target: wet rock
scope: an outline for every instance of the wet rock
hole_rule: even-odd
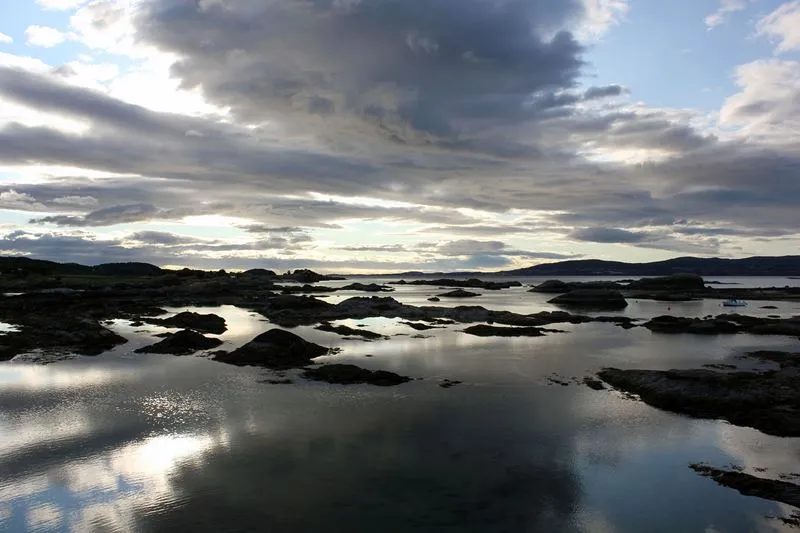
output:
[[[439,302],[441,301],[440,298],[436,297],[431,297],[427,299],[427,301],[434,302]]]
[[[458,385],[463,383],[462,381],[445,379],[439,384],[439,387],[444,388],[451,388]]]
[[[584,377],[583,382],[586,386],[594,390],[605,390],[606,388],[602,381],[592,377],[586,376],[588,377]]]
[[[778,309],[778,307],[773,305],[766,305],[759,308],[764,309]]]
[[[347,326],[341,325],[335,326],[329,323],[323,323],[318,326],[315,329],[322,331],[338,334],[344,336],[357,336],[372,340],[382,339],[385,336],[368,330],[351,328]]]
[[[697,318],[666,316],[657,317],[642,325],[652,331],[660,333],[730,334],[743,332],[758,335],[777,335],[800,336],[800,320],[794,318],[786,319],[779,319],[756,317],[734,314],[724,314],[714,317],[701,319]]]
[[[381,370],[373,371],[349,364],[332,364],[314,368],[306,369],[303,373],[303,377],[310,380],[319,381],[336,384],[369,384],[379,386],[393,386],[405,383],[411,381],[411,378],[399,375],[395,373]]]
[[[258,336],[243,346],[229,353],[216,355],[214,360],[230,364],[262,366],[274,369],[280,369],[299,368],[310,364],[314,358],[327,354],[330,349],[307,341],[295,334],[281,329],[272,329]]]
[[[628,305],[626,300],[620,291],[616,290],[602,289],[577,289],[556,297],[548,302],[556,305],[572,307],[579,307],[595,309],[623,309]]]
[[[702,476],[710,478],[722,486],[734,489],[746,496],[753,496],[790,505],[796,507],[800,507],[800,485],[795,484],[784,481],[761,478],[737,471],[719,469],[703,464],[693,464],[689,467]]]
[[[482,324],[468,327],[464,331],[465,333],[477,336],[486,337],[496,336],[503,337],[537,337],[544,336],[546,331],[553,331],[544,329],[537,327],[503,327]]]
[[[373,283],[369,284],[353,283],[346,286],[340,288],[339,290],[346,290],[368,292],[392,292],[395,290],[391,287],[390,287]]]
[[[106,328],[96,320],[85,318],[74,318],[66,316],[59,317],[42,317],[38,319],[28,318],[18,331],[13,331],[0,336],[0,361],[10,359],[22,353],[39,349],[51,352],[64,352],[82,355],[98,355],[119,345],[126,343],[126,339]]]
[[[438,295],[438,297],[457,298],[470,298],[480,296],[480,294],[468,291],[461,289],[457,289],[452,291]]]
[[[209,338],[193,330],[185,329],[170,335],[158,343],[135,350],[136,353],[150,353],[161,354],[184,355],[195,353],[197,351],[215,348],[222,344],[221,339]]]
[[[227,329],[224,318],[214,314],[201,314],[187,311],[176,314],[175,316],[164,319],[147,319],[149,323],[170,327],[189,329],[203,333],[220,334],[224,333]]]
[[[607,383],[625,392],[638,394],[644,402],[655,407],[700,418],[717,418],[726,420],[736,425],[753,427],[769,434],[780,436],[800,436],[800,389],[797,385],[798,367],[792,365],[782,367],[779,371],[759,372],[718,372],[707,369],[673,370],[669,371],[604,369],[597,375]]]

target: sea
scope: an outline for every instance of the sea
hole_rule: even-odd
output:
[[[369,342],[303,327],[291,329],[303,338],[339,350],[318,362],[344,362],[419,378],[398,387],[346,386],[304,381],[294,370],[284,373],[217,363],[204,354],[182,356],[134,354],[135,349],[157,341],[154,335],[170,330],[117,320],[107,325],[130,341],[103,355],[52,360],[35,353],[0,364],[0,532],[295,532],[299,533],[500,532],[679,532],[720,533],[796,531],[782,520],[796,511],[793,507],[739,494],[693,472],[688,465],[700,462],[768,478],[794,480],[800,477],[800,442],[713,420],[699,420],[655,409],[619,391],[589,389],[581,381],[604,367],[663,369],[696,368],[709,363],[743,364],[740,356],[758,349],[799,350],[796,337],[659,335],[642,328],[627,330],[605,323],[548,325],[561,331],[534,338],[479,338],[463,333],[464,323],[419,332],[395,319],[370,318],[335,322],[381,333],[388,339]],[[434,286],[398,286],[388,296],[412,305],[478,305],[525,314],[554,309],[549,295],[527,292],[540,278],[514,278],[527,286],[499,291],[479,291],[479,298],[430,304],[426,298],[447,291]],[[169,308],[219,314],[228,322],[221,349],[232,350],[274,326],[261,316],[239,307]],[[643,319],[659,315],[704,316],[727,312],[719,300],[674,303],[631,299],[626,310],[612,313]],[[752,301],[742,314],[787,317],[800,314],[800,302]],[[783,278],[710,278],[730,284],[719,287],[800,286],[800,281]],[[322,294],[330,303],[365,293]],[[463,382],[451,388],[440,387],[446,379]],[[0,336],[11,329],[14,324],[2,324]]]

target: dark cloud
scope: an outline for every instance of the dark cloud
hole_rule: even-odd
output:
[[[170,219],[181,218],[188,215],[189,211],[173,210],[161,210],[152,205],[146,204],[132,204],[130,205],[122,205],[105,208],[94,211],[82,216],[63,215],[49,216],[31,220],[31,223],[46,223],[61,226],[83,227],[100,226],[107,226],[156,219]]]
[[[653,235],[646,232],[636,232],[615,228],[594,227],[590,228],[585,228],[574,231],[570,234],[570,238],[576,240],[581,241],[601,243],[639,243],[653,239]]]
[[[582,48],[569,32],[560,30],[581,17],[584,5],[576,0],[507,0],[499,3],[482,0],[374,0],[350,2],[276,0],[271,2],[204,3],[158,0],[147,3],[137,22],[139,38],[181,57],[172,69],[186,87],[199,87],[215,103],[230,107],[239,120],[251,122],[271,119],[277,114],[289,115],[334,114],[346,120],[352,120],[398,142],[424,143],[476,132],[476,128],[518,121],[528,112],[524,105],[531,94],[574,86],[580,74]]]

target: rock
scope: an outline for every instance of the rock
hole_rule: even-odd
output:
[[[189,329],[203,333],[220,334],[224,333],[227,329],[225,321],[222,317],[214,314],[202,314],[191,312],[181,312],[172,317],[165,319],[155,319],[151,318],[147,320],[150,323],[170,327]]]
[[[522,286],[522,283],[518,281],[486,281],[475,278],[465,280],[461,279],[457,279],[443,278],[445,279],[420,280],[416,280],[408,282],[401,280],[397,282],[392,282],[392,284],[403,285],[429,285],[443,287],[476,288],[487,290],[498,290]]]
[[[795,484],[784,481],[760,478],[742,472],[718,469],[702,464],[693,464],[689,467],[699,474],[713,480],[723,486],[734,489],[746,496],[753,496],[786,504],[796,507],[800,507],[800,486]]]
[[[299,368],[310,364],[314,358],[327,354],[329,349],[307,341],[295,334],[281,329],[272,329],[258,336],[243,346],[229,353],[215,356],[214,360],[236,365],[249,365],[262,366],[274,369],[280,369]]]
[[[323,323],[315,328],[316,329],[322,331],[334,333],[344,336],[358,336],[373,340],[384,338],[384,335],[379,334],[368,330],[350,328],[350,327],[342,325],[335,326],[329,323]]]
[[[468,327],[464,331],[465,333],[477,336],[486,337],[492,336],[511,337],[535,337],[544,336],[546,330],[536,327],[502,327],[482,324]]]
[[[151,353],[162,354],[185,355],[191,354],[197,351],[215,348],[223,343],[220,339],[209,338],[195,331],[185,329],[170,335],[158,343],[135,350],[136,353]]]
[[[240,275],[247,277],[266,278],[277,278],[277,273],[271,270],[260,268],[255,269],[251,269],[244,272]]]
[[[705,289],[705,281],[701,276],[694,274],[676,274],[662,277],[643,278],[630,283],[628,289],[651,290],[686,291],[701,291]]]
[[[779,319],[756,317],[734,314],[724,314],[709,318],[696,318],[665,316],[656,317],[642,325],[652,331],[660,333],[728,334],[733,334],[743,332],[758,335],[777,335],[800,336],[800,320],[794,319]]]
[[[373,283],[369,284],[353,283],[346,286],[340,288],[339,290],[346,290],[368,292],[392,292],[395,290],[391,287],[390,287]]]
[[[439,302],[441,301],[440,298],[436,297],[431,297],[427,299],[427,300],[431,302]]]
[[[778,307],[773,305],[764,305],[766,306],[761,306],[761,309],[778,309]]]
[[[429,324],[410,322],[401,322],[399,323],[412,328],[418,331],[423,331],[433,329],[440,329],[435,326],[427,325]]]
[[[411,381],[411,378],[386,371],[373,371],[349,364],[332,364],[314,368],[306,369],[303,373],[303,377],[310,380],[319,381],[336,384],[368,384],[380,386],[394,386]]]
[[[444,388],[451,388],[455,386],[463,383],[462,381],[445,379],[439,384],[439,387]]]
[[[299,269],[294,271],[290,271],[280,277],[281,279],[293,281],[301,283],[315,283],[322,281],[340,280],[345,279],[337,276],[322,275],[308,269]]]
[[[763,372],[719,372],[707,369],[672,370],[667,371],[605,369],[597,375],[605,382],[625,392],[638,394],[644,402],[655,407],[700,418],[719,418],[741,426],[753,427],[771,435],[800,437],[800,389],[797,385],[797,367],[793,365],[784,367],[777,371]]]
[[[98,355],[113,348],[118,345],[126,343],[127,339],[102,326],[97,320],[85,318],[62,317],[42,317],[38,319],[29,318],[23,326],[17,331],[12,331],[0,336],[0,361],[10,359],[22,353],[39,349],[48,351],[65,352],[91,356]]]
[[[531,289],[529,292],[554,293],[566,293],[573,289],[569,284],[559,280],[548,280]]]
[[[452,291],[438,295],[438,297],[457,298],[468,298],[480,296],[480,294],[468,291],[461,289],[457,289]]]
[[[584,377],[583,382],[585,385],[594,390],[605,390],[605,386],[602,381],[592,377],[586,376],[588,377]]]
[[[548,302],[557,305],[573,307],[580,307],[596,309],[623,309],[628,305],[626,300],[620,292],[616,290],[602,289],[577,289],[554,298]]]

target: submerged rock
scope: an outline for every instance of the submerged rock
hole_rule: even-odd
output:
[[[553,331],[544,329],[537,327],[503,327],[482,324],[468,327],[464,331],[465,333],[477,336],[486,337],[494,336],[507,337],[537,337],[544,336],[546,331]]]
[[[189,329],[202,333],[221,334],[227,330],[225,319],[215,314],[201,314],[187,311],[176,314],[175,316],[164,319],[148,319],[148,322],[162,326]]]
[[[468,291],[461,289],[457,289],[452,291],[438,295],[438,297],[457,298],[468,298],[480,296],[480,294]]]
[[[323,323],[318,326],[315,329],[322,331],[334,333],[344,336],[358,336],[373,340],[384,338],[384,335],[379,334],[368,330],[351,328],[347,326],[341,325],[335,326],[329,323]]]
[[[796,507],[800,507],[800,486],[789,482],[761,478],[740,472],[715,468],[702,464],[693,464],[689,467],[699,474],[713,480],[723,486],[734,489],[745,496],[753,496],[786,504]]]
[[[379,386],[394,386],[411,381],[411,378],[399,375],[395,373],[381,370],[375,371],[368,370],[351,364],[332,364],[314,368],[306,369],[303,373],[303,377],[310,380],[319,381],[336,384],[369,384]]]
[[[553,298],[547,302],[557,305],[573,307],[582,307],[596,309],[622,309],[627,307],[628,303],[620,291],[608,289],[577,289]]]
[[[229,353],[216,355],[214,359],[221,362],[237,365],[249,365],[262,366],[274,369],[280,369],[299,368],[310,364],[314,358],[327,354],[330,349],[307,341],[295,334],[281,329],[272,329],[258,336],[243,346]]]
[[[134,350],[137,353],[151,353],[162,354],[185,355],[191,354],[197,351],[215,348],[222,344],[221,339],[209,338],[193,330],[184,329],[168,336],[163,340],[155,344]]]

